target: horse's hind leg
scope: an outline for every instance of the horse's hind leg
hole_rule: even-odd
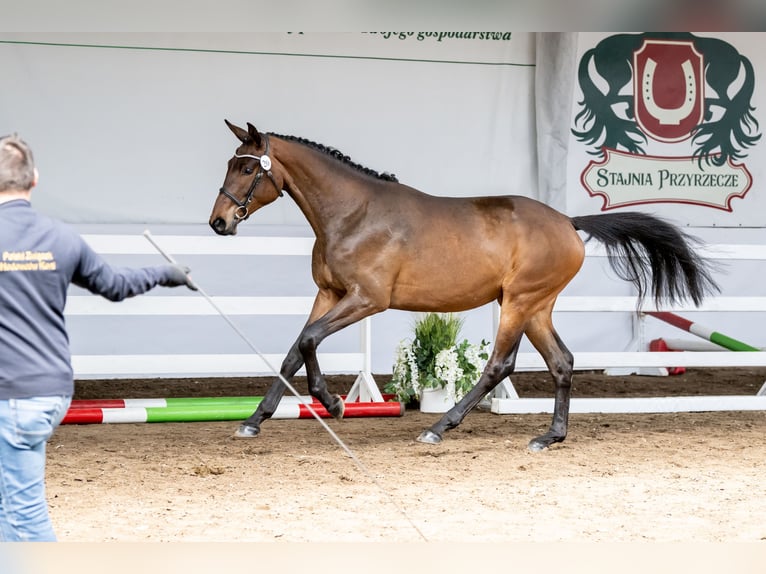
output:
[[[544,359],[555,382],[555,397],[553,419],[551,426],[548,432],[531,440],[528,446],[529,450],[535,452],[543,450],[552,444],[563,441],[567,434],[571,387],[573,371],[573,356],[561,340],[552,325],[550,310],[538,313],[529,323],[525,332],[530,341],[540,353]]]
[[[522,334],[523,317],[515,311],[503,309],[494,347],[491,355],[480,378],[472,389],[451,409],[436,423],[421,433],[417,440],[422,443],[437,444],[441,442],[443,432],[459,425],[468,413],[481,401],[484,396],[498,385],[500,381],[511,374],[515,366],[516,356]]]
[[[273,416],[286,389],[282,379],[290,380],[304,364],[296,341],[284,359],[280,369],[280,377],[275,380],[253,414],[241,424],[235,433],[235,437],[244,438],[256,437],[259,433],[261,422]]]

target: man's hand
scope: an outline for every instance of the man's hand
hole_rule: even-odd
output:
[[[171,287],[186,285],[191,290],[197,291],[198,289],[189,275],[190,271],[189,267],[176,264],[166,265],[165,273],[165,277],[160,281],[159,285]]]

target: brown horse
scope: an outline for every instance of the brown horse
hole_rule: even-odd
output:
[[[605,244],[611,265],[621,277],[636,284],[640,300],[649,291],[657,301],[691,298],[696,304],[716,286],[702,260],[697,257],[689,238],[667,222],[642,213],[614,213],[570,218],[533,199],[519,196],[457,198],[432,196],[402,184],[394,177],[361,167],[336,150],[300,138],[262,133],[249,123],[245,129],[226,123],[241,143],[229,161],[224,183],[214,204],[209,222],[216,234],[234,235],[240,222],[287,191],[304,214],[316,236],[312,257],[312,275],[319,289],[306,324],[281,365],[280,375],[289,381],[305,363],[309,390],[335,418],[342,418],[345,405],[339,396],[329,394],[316,357],[317,346],[328,336],[368,316],[390,308],[413,311],[460,312],[497,300],[502,309],[493,351],[477,384],[463,399],[417,439],[425,443],[440,443],[444,431],[456,427],[484,396],[513,371],[521,336],[525,334],[546,362],[555,382],[555,405],[551,429],[529,443],[530,450],[541,450],[566,438],[574,358],[553,328],[551,315],[556,297],[581,268],[585,250],[578,229]],[[239,426],[237,437],[257,436],[262,422],[273,414],[286,386],[277,378],[252,416]]]

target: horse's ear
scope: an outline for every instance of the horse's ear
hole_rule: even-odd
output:
[[[225,118],[225,123],[238,139],[243,143],[247,143],[251,138],[247,131],[231,123]]]
[[[248,133],[250,137],[254,143],[256,147],[261,147],[261,135],[256,128],[252,124],[248,122],[247,124],[248,128]]]

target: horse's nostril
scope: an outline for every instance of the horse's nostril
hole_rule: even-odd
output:
[[[225,230],[226,224],[223,218],[219,217],[218,216],[211,224],[211,226],[215,232],[220,234],[221,233]]]

